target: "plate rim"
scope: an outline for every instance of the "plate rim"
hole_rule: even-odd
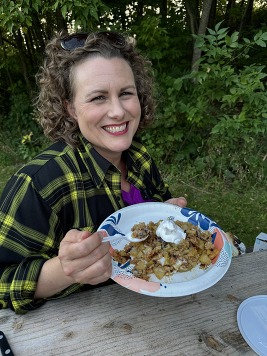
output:
[[[253,350],[261,356],[265,356],[264,355],[255,343],[254,344],[250,337],[249,339],[248,333],[245,330],[241,320],[242,316],[242,314],[247,306],[253,301],[261,299],[266,299],[266,307],[267,305],[267,295],[259,294],[261,295],[257,295],[249,297],[243,300],[240,304],[237,310],[237,322],[239,330],[242,336],[247,343],[251,348]]]
[[[219,231],[223,240],[223,247],[224,251],[226,251],[228,259],[224,270],[220,267],[213,265],[212,267],[217,269],[220,268],[218,276],[202,286],[202,287],[193,288],[188,292],[179,293],[177,289],[181,288],[181,282],[184,286],[189,283],[192,283],[191,280],[187,281],[170,283],[163,281],[154,282],[148,281],[148,283],[158,283],[160,286],[160,292],[158,293],[153,292],[140,289],[139,291],[136,290],[129,285],[125,285],[119,282],[114,279],[113,272],[111,278],[117,283],[126,288],[145,295],[161,297],[172,297],[185,296],[197,293],[207,289],[218,283],[221,278],[225,275],[229,268],[231,263],[232,257],[231,245],[225,233],[215,221],[210,218],[206,215],[194,209],[187,207],[183,208],[173,204],[161,202],[146,202],[125,207],[114,212],[107,217],[99,226],[98,230],[104,230],[100,227],[102,227],[106,221],[112,217],[119,217],[125,210],[129,211],[147,207],[148,208],[153,206],[157,209],[161,206],[168,209],[172,210],[172,215],[175,212],[181,214],[182,209],[189,212],[193,214],[199,214],[203,217],[208,219],[212,225],[216,227]],[[120,268],[117,263],[117,262],[112,259],[112,272],[116,267]],[[196,279],[204,279],[204,282],[207,277],[205,273],[197,277]],[[139,278],[131,276],[130,280],[137,279],[143,282],[147,282]],[[185,216],[184,221],[188,221]],[[225,249],[226,245],[227,247],[228,253]],[[153,215],[150,220],[153,221]],[[203,232],[204,230],[200,227]],[[169,287],[167,292],[167,287]],[[165,292],[162,294],[163,290]]]

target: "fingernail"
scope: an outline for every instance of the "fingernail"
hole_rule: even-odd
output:
[[[108,236],[107,232],[104,230],[100,230],[98,233],[100,234],[101,238],[105,238],[104,237]]]

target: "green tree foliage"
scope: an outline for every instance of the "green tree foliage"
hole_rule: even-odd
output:
[[[119,1],[111,0],[1,0],[0,8],[0,132],[10,131],[17,149],[26,160],[39,150],[42,143],[40,132],[32,111],[31,103],[36,93],[35,74],[42,60],[46,41],[51,38],[56,31],[66,30],[70,32],[78,30],[85,31],[95,28],[121,30],[136,37],[138,42],[138,48],[152,61],[156,80],[155,92],[158,102],[157,116],[153,128],[145,133],[144,139],[153,151],[157,159],[170,163],[170,167],[178,167],[182,165],[191,165],[198,171],[214,175],[243,178],[250,175],[257,179],[266,178],[266,138],[266,54],[267,8],[266,1],[238,0],[213,1],[207,0],[139,0],[135,1],[123,0]],[[10,141],[8,134],[4,136]]]
[[[0,78],[1,82],[0,87],[0,107],[2,114],[0,117],[0,130],[8,130],[14,138],[14,144],[18,144],[23,152],[23,157],[28,159],[41,147],[40,130],[36,122],[33,118],[32,107],[32,101],[36,94],[35,79],[35,75],[42,60],[46,41],[53,36],[55,32],[64,30],[68,31],[72,31],[83,28],[96,27],[99,22],[99,17],[108,8],[99,0],[75,0],[67,1],[61,0],[53,1],[31,0],[18,0],[14,1],[6,0],[2,0],[0,4]],[[24,145],[30,145],[30,150],[26,149],[20,145],[22,137],[29,135],[33,131],[33,139],[29,140],[23,140]],[[33,152],[26,155],[24,151]],[[34,139],[36,135],[39,139]]]
[[[151,145],[161,159],[180,164],[190,160],[199,172],[204,171],[209,175],[217,175],[233,178],[237,175],[239,179],[251,179],[262,181],[266,175],[267,111],[266,78],[266,67],[258,64],[240,66],[239,61],[243,62],[245,58],[249,58],[249,54],[257,45],[266,49],[267,39],[267,32],[259,31],[252,40],[244,38],[241,43],[238,41],[239,33],[235,32],[229,37],[227,28],[220,28],[220,24],[215,26],[215,30],[209,29],[207,35],[195,36],[196,44],[203,54],[199,62],[199,69],[176,79],[170,77],[166,77],[165,85],[167,94],[164,98],[164,105],[160,113],[153,132],[146,135],[147,142]]]
[[[46,2],[39,0],[15,0],[17,1],[2,0],[0,6],[0,30],[1,48],[0,55],[4,60],[1,67],[10,73],[14,71],[17,76],[19,73],[13,70],[11,56],[15,59],[22,74],[25,82],[28,93],[30,94],[34,88],[34,75],[42,58],[46,41],[53,36],[56,31],[67,30],[71,31],[81,28],[87,28],[97,26],[99,19],[99,15],[107,9],[105,5],[99,0],[92,0],[88,1],[84,0],[59,0]],[[8,79],[12,87],[11,75]]]

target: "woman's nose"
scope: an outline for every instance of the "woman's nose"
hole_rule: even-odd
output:
[[[119,119],[123,118],[125,111],[123,106],[119,99],[120,98],[116,98],[111,100],[110,103],[108,111],[108,115],[110,118]]]

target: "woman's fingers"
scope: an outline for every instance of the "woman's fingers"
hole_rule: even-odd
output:
[[[60,245],[58,257],[59,257],[63,271],[64,271],[65,275],[70,276],[78,283],[84,283],[96,284],[106,280],[111,276],[111,257],[109,252],[110,244],[108,243],[102,243],[103,233],[99,232],[92,234],[86,231],[70,230],[62,241]]]
[[[182,208],[187,206],[187,201],[185,197],[180,197],[176,198],[172,198],[166,201],[166,203],[168,203],[180,206]]]
[[[98,247],[102,245],[102,232],[97,232],[93,234],[86,231],[70,230],[61,242],[59,250],[59,255],[60,259],[64,259],[73,260],[78,259],[82,257],[87,256]],[[108,251],[109,247],[107,246],[102,246],[102,248]]]
[[[78,272],[77,271],[75,275],[75,279],[78,283],[87,284],[97,284],[105,281],[110,278],[112,270],[112,266],[111,257],[109,253],[108,254],[104,256],[93,264]]]
[[[100,245],[89,253],[86,254],[81,256],[81,254],[76,258],[65,258],[62,260],[62,264],[64,268],[64,271],[66,275],[70,275],[72,276],[77,273],[87,269],[89,267],[102,260],[105,256],[109,256],[110,260],[111,259],[109,251],[109,245],[110,244],[106,243]],[[104,246],[101,245],[106,245]]]

